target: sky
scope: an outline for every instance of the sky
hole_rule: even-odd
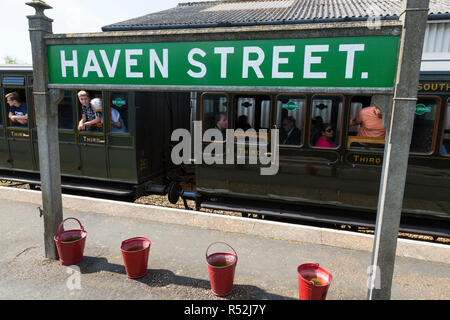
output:
[[[45,10],[45,14],[53,20],[53,33],[71,33],[94,32],[101,32],[101,27],[114,23],[142,16],[148,14],[176,7],[178,3],[189,2],[200,2],[203,0],[43,0],[54,9]],[[15,59],[18,63],[31,64],[32,62],[27,16],[35,13],[34,9],[26,4],[29,0],[0,0],[0,11],[2,14],[0,21],[0,32],[1,36],[0,49],[0,64],[5,62],[4,58],[8,56]]]

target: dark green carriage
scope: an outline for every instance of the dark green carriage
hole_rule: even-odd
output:
[[[243,99],[250,102],[246,108],[255,108],[250,120],[251,127],[257,130],[261,128],[279,128],[281,132],[279,142],[279,168],[277,174],[265,176],[260,173],[261,165],[249,165],[250,144],[234,141],[235,153],[240,149],[245,150],[246,164],[224,165],[201,165],[196,167],[197,198],[201,198],[203,207],[237,209],[245,212],[273,214],[282,212],[287,217],[294,217],[296,211],[303,212],[303,219],[320,208],[361,212],[376,212],[383,159],[384,139],[376,144],[357,145],[364,140],[356,136],[357,128],[349,126],[350,121],[361,108],[369,106],[376,100],[375,96],[332,94],[282,94],[202,93],[199,119],[206,123],[211,112],[228,112],[228,129],[239,129],[238,119],[241,113]],[[450,125],[449,90],[431,92],[423,90],[426,79],[433,76],[423,74],[417,104],[411,147],[403,210],[416,215],[447,219],[450,212],[449,192],[450,158],[448,153]],[[317,147],[314,140],[315,119],[322,115],[324,122],[330,122],[335,131],[334,146],[329,148]],[[301,136],[297,143],[284,143],[281,112],[295,116]],[[211,108],[211,99],[227,101],[225,109]],[[435,76],[442,83],[449,83],[448,75]],[[270,135],[266,146],[270,150]],[[262,127],[263,117],[267,123]],[[210,141],[204,141],[204,146],[208,145]]]
[[[165,176],[172,166],[170,162],[170,132],[177,128],[188,128],[190,113],[190,93],[111,91],[88,91],[91,98],[100,97],[103,102],[103,125],[92,131],[78,131],[77,126],[82,113],[76,90],[63,90],[58,106],[58,129],[62,182],[62,188],[99,192],[120,196],[135,196],[146,193],[157,185],[163,193]],[[17,180],[35,184],[39,184],[39,171],[37,130],[34,118],[35,107],[32,100],[32,68],[3,67],[0,74],[2,95],[2,107],[0,127],[0,166],[1,176],[5,179]],[[22,128],[9,122],[8,115],[9,107],[6,103],[5,94],[14,91],[19,92],[28,109],[28,124]],[[114,132],[110,123],[113,107],[119,115],[123,124],[121,132]]]

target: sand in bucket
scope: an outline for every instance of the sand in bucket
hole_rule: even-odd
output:
[[[319,264],[313,263],[307,263],[299,266],[297,270],[298,274],[299,288],[299,296],[300,300],[325,300],[330,285],[332,281],[332,275],[326,270],[320,267],[319,268]]]

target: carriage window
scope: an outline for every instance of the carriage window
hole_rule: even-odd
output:
[[[444,119],[444,128],[442,142],[440,153],[445,156],[450,156],[449,152],[450,150],[450,98],[447,102],[447,105],[446,116]]]
[[[4,125],[3,118],[3,113],[4,113],[1,107],[1,103],[0,106],[0,126],[3,126]],[[8,111],[8,106],[6,103],[5,107]]]
[[[58,107],[58,128],[61,129],[73,129],[73,113],[72,96],[72,92],[70,91],[64,91],[64,95],[63,99],[59,102]]]
[[[236,112],[234,120],[235,122],[235,129],[241,129],[245,131],[249,129],[254,129],[257,133],[261,129],[266,129],[268,134],[270,127],[270,111],[271,101],[269,96],[263,95],[254,95],[250,96],[238,96],[236,102]],[[267,136],[259,136],[259,142],[266,143],[268,142]]]
[[[281,95],[277,97],[277,128],[280,128],[280,145],[289,146],[301,146],[303,143],[302,139],[304,127],[305,107],[305,96],[287,96]]]
[[[435,122],[438,109],[438,100],[433,98],[419,97],[416,107],[415,112],[415,116],[413,129],[410,150],[410,152],[423,153],[429,153],[432,151],[432,147],[436,124]]]
[[[110,94],[110,114],[109,118],[110,124],[109,129],[111,133],[125,133],[129,132],[128,119],[128,111],[129,113],[128,104],[128,92],[114,92]]]
[[[86,92],[89,96],[86,101],[84,95],[80,95],[80,91],[77,92],[78,108],[78,130],[85,132],[103,132],[103,126],[102,122],[103,116],[103,104],[102,95],[101,91],[92,91]],[[85,102],[89,102],[91,108],[82,105],[81,100]],[[85,122],[90,123],[87,125],[82,123],[81,120],[84,113],[85,117]],[[93,99],[100,99],[99,103],[93,103]]]
[[[9,88],[5,90],[5,101],[6,111],[8,115],[8,126],[15,127],[19,127],[26,128],[28,125],[28,109],[26,101],[26,94],[25,89],[15,89]]]
[[[227,121],[227,107],[228,101],[227,96],[218,94],[207,94],[202,96],[203,108],[203,130],[205,131],[208,129],[215,128],[219,129],[222,133],[225,141],[225,133],[228,126]]]
[[[343,100],[342,96],[315,96],[312,100],[311,125],[310,140],[311,146],[325,148],[334,148],[338,147],[340,143],[342,116],[342,106]]]
[[[350,105],[349,128],[347,147],[350,148],[360,148],[374,150],[383,150],[385,141],[385,131],[383,124],[382,114],[381,110],[372,105],[371,96],[356,96],[352,98]]]

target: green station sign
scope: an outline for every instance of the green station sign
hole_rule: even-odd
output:
[[[269,87],[336,87],[359,88],[393,88],[398,58],[399,36],[373,36],[371,37],[351,37],[296,39],[195,42],[71,45],[54,45],[48,46],[49,83],[65,85],[132,85],[154,86]]]

